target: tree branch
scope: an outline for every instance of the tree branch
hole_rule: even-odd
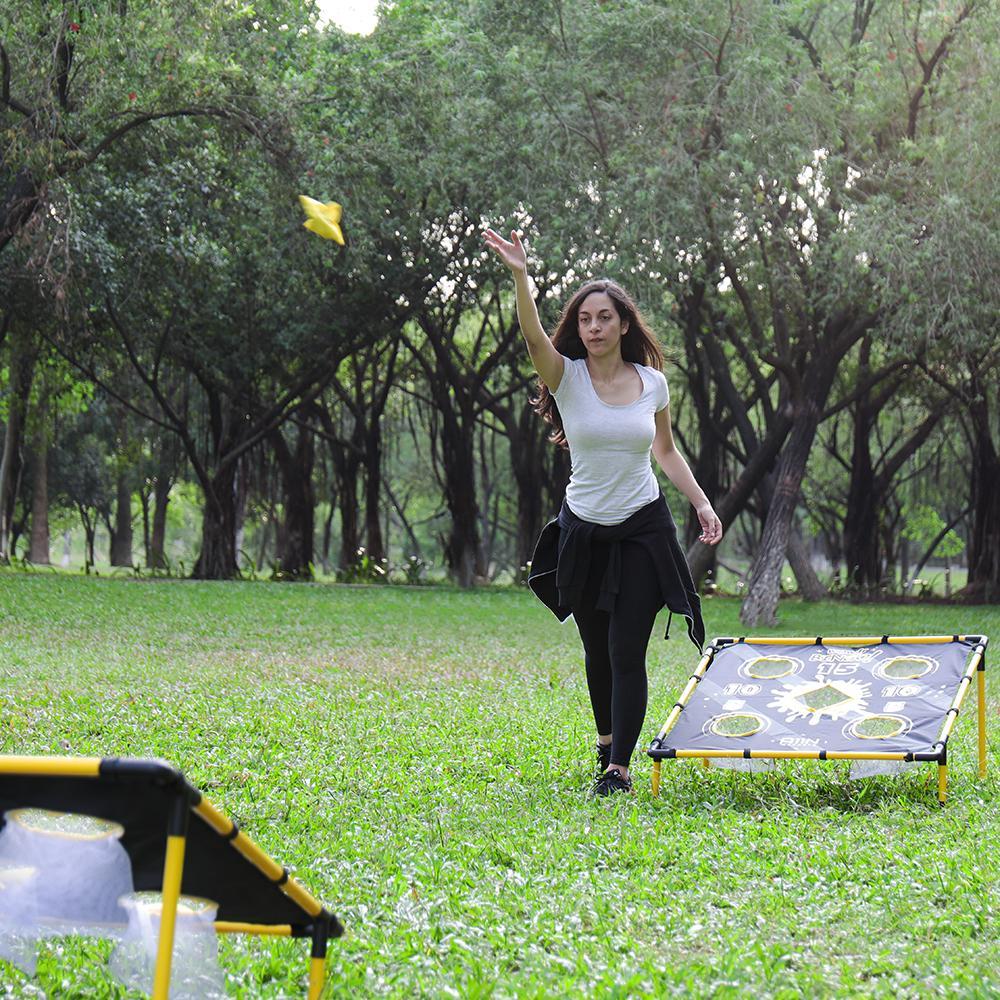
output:
[[[30,119],[35,118],[35,111],[10,96],[10,81],[11,69],[8,55],[4,46],[0,42],[0,103]]]
[[[975,2],[966,4],[957,16],[953,25],[940,40],[930,58],[925,60],[917,53],[922,72],[922,79],[909,100],[908,111],[907,138],[913,140],[915,136],[918,117],[922,100],[934,72],[940,61],[946,56],[949,46],[954,39],[957,28],[964,20],[970,16],[976,6]]]
[[[260,136],[260,131],[255,120],[245,113],[222,107],[208,106],[195,106],[167,111],[138,114],[117,128],[108,133],[89,153],[77,149],[73,150],[74,155],[60,162],[55,168],[55,175],[61,177],[93,162],[126,134],[136,128],[153,121],[186,117],[212,117],[239,123],[249,134]]]

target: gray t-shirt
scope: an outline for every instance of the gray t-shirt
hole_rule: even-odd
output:
[[[603,525],[619,524],[657,497],[660,490],[651,466],[650,453],[655,436],[655,414],[668,406],[669,394],[665,376],[655,368],[633,364],[643,383],[643,391],[637,401],[622,405],[608,404],[600,399],[592,383],[585,359],[564,358],[564,370],[557,391],[553,394],[559,409],[571,455],[571,473],[565,500],[573,513],[584,520]]]

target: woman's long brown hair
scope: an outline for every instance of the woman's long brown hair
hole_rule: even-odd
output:
[[[622,360],[652,367],[663,371],[663,353],[657,340],[632,299],[620,285],[608,279],[597,279],[583,284],[573,295],[564,308],[551,339],[556,350],[564,356],[573,359],[586,358],[586,349],[579,336],[578,315],[581,304],[593,292],[604,292],[610,297],[623,324],[627,321],[628,329],[621,341]],[[530,400],[535,410],[553,429],[549,439],[561,447],[568,448],[561,416],[554,398],[546,385],[539,378],[537,398]]]

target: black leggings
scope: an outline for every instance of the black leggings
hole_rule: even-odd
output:
[[[588,576],[579,601],[572,610],[584,647],[588,686],[598,734],[612,733],[611,763],[627,767],[641,731],[647,707],[646,651],[656,615],[663,605],[659,583],[651,556],[643,545],[625,540],[621,545],[621,580],[614,613],[609,614],[595,609],[601,582],[609,557],[610,543],[593,542]]]

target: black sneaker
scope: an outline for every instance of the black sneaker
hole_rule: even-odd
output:
[[[631,779],[624,777],[617,768],[612,768],[600,776],[592,788],[588,797],[605,797],[620,792],[631,793],[633,788]]]
[[[597,772],[594,780],[599,780],[611,765],[611,744],[604,745],[599,742],[596,744],[597,760]]]

